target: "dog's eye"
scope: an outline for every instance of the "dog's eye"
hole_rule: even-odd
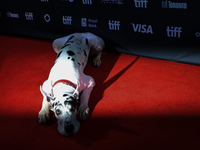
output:
[[[57,116],[58,115],[62,114],[61,113],[61,112],[58,108],[56,111]]]

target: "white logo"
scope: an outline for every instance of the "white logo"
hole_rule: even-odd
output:
[[[27,20],[33,20],[33,13],[31,12],[25,12],[26,21]]]
[[[73,2],[73,0],[63,0],[61,1],[66,1]]]
[[[7,13],[7,17],[14,18],[19,18],[19,14],[8,12]]]
[[[196,37],[200,37],[200,32],[196,32],[195,36],[196,34]]]
[[[109,20],[109,24],[108,22],[109,28],[111,30],[120,30],[120,21],[117,21]]]
[[[87,18],[81,18],[81,26],[86,27],[87,27]]]
[[[83,4],[93,5],[92,4],[92,0],[82,0]]]
[[[44,20],[47,22],[50,22],[50,18],[49,14],[45,14],[44,16]]]
[[[187,9],[187,3],[183,3],[173,2],[166,0],[164,1],[162,1],[162,8],[166,8],[177,9]]]
[[[168,25],[166,30],[167,32],[167,36],[170,37],[176,37],[180,38],[180,35],[182,31],[182,27],[175,27],[171,26],[171,29]]]
[[[123,1],[125,0],[101,0],[101,3],[112,4],[123,4]]]
[[[98,19],[97,21],[97,19],[93,19],[87,18],[89,19],[85,18],[81,18],[81,26],[84,27],[97,28]]]
[[[146,0],[134,0],[135,6],[137,8],[147,8],[147,5],[148,1]]]
[[[41,2],[48,2],[48,0],[41,0]]]
[[[153,34],[152,26],[150,25],[142,24],[144,25],[140,24],[136,24],[132,23],[133,28],[134,32],[147,33],[149,33]]]
[[[63,19],[63,24],[67,25],[71,25],[72,20],[72,16],[63,16],[62,21]]]

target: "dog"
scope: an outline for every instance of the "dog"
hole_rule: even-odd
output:
[[[58,123],[58,130],[62,135],[67,136],[71,136],[75,134],[79,130],[80,126],[80,121],[88,118],[89,114],[89,109],[88,105],[90,94],[94,87],[95,83],[94,79],[90,76],[84,74],[84,69],[87,63],[89,55],[95,55],[93,61],[93,65],[97,67],[101,66],[101,57],[102,51],[105,45],[103,39],[91,33],[75,33],[65,37],[59,38],[54,40],[52,45],[54,50],[57,54],[56,60],[53,66],[50,71],[48,79],[40,86],[40,90],[43,96],[42,108],[39,112],[38,117],[38,122],[41,124],[47,124],[50,119],[50,110],[54,112],[56,118]]]

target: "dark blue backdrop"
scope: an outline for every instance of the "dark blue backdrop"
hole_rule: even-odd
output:
[[[0,34],[6,34],[17,35],[36,38],[52,40],[58,37],[64,36],[71,33],[78,32],[91,32],[100,36],[105,40],[107,46],[121,52],[143,56],[196,64],[200,65],[200,23],[199,19],[200,11],[200,1],[182,0],[110,0],[30,0],[0,0]]]

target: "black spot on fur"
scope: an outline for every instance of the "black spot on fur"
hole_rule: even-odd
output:
[[[87,54],[85,50],[84,49],[84,54],[87,58]]]
[[[62,49],[70,45],[71,44],[67,44],[63,45],[64,46],[60,48]]]
[[[68,94],[63,94],[63,98],[64,97],[68,96]]]
[[[70,57],[67,58],[70,59]]]
[[[84,66],[84,63],[81,64]]]
[[[53,65],[54,66],[55,65],[57,61],[55,61]]]
[[[75,59],[73,58],[70,60],[75,61]]]
[[[86,45],[88,45],[88,39],[86,37]]]
[[[80,66],[81,65],[78,61],[78,65]]]
[[[72,56],[76,54],[72,51],[67,51],[68,55]]]
[[[62,52],[63,51],[60,51],[57,56],[57,59],[59,57]]]
[[[66,43],[70,41],[70,40],[74,38],[74,36],[73,36],[69,37],[69,38]]]

